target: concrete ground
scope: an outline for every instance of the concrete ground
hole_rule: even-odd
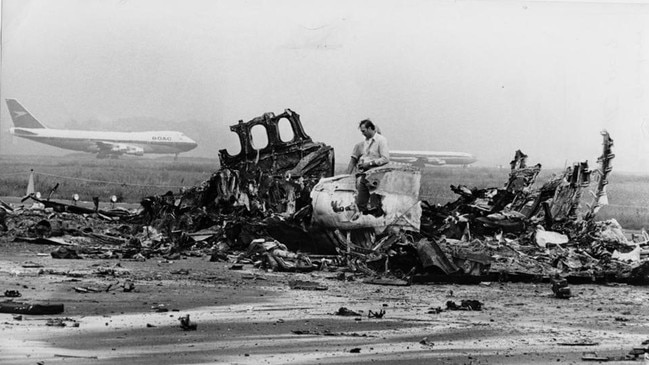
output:
[[[571,285],[573,297],[567,300],[554,298],[549,284],[498,283],[492,282],[469,286],[438,284],[405,286],[383,286],[363,283],[360,277],[352,281],[338,279],[339,272],[316,272],[307,274],[266,272],[247,264],[240,270],[229,270],[233,264],[209,262],[208,257],[189,257],[174,262],[155,257],[144,262],[99,259],[63,260],[50,258],[49,252],[56,247],[21,243],[0,243],[0,298],[6,290],[18,290],[22,296],[14,299],[31,303],[62,303],[66,311],[56,315],[21,315],[0,313],[0,364],[310,364],[391,364],[397,362],[405,364],[514,364],[583,363],[582,356],[587,352],[620,358],[649,338],[649,288],[624,285]],[[482,311],[452,311],[446,309],[446,301],[460,302],[468,298],[483,302]],[[298,290],[290,288],[289,282],[296,279],[318,282],[328,290]],[[181,329],[179,318],[186,315],[198,326],[192,332]],[[335,316],[341,307],[359,312],[360,316]],[[370,312],[386,311],[383,318],[367,318]],[[644,361],[641,356],[638,360],[613,362],[617,364],[638,364]],[[133,282],[134,290],[126,293],[122,285]],[[66,326],[47,326],[48,321]]]

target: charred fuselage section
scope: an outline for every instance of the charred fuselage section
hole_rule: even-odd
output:
[[[291,177],[316,178],[333,176],[335,163],[333,148],[323,143],[313,141],[304,131],[299,115],[287,108],[282,114],[266,113],[247,122],[240,120],[238,124],[233,125],[229,128],[237,134],[241,145],[241,152],[236,155],[230,155],[224,148],[218,152],[222,168],[235,169],[246,175],[257,175],[261,173]],[[259,149],[255,149],[252,138],[252,129],[257,126],[263,126],[267,134],[268,145]],[[283,141],[280,137],[279,123],[285,119],[292,129],[293,137],[290,141]]]

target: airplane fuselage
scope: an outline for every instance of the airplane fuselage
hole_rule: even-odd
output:
[[[399,162],[409,163],[417,166],[434,165],[468,165],[477,161],[476,157],[470,153],[462,152],[425,151],[390,151],[390,159]]]
[[[191,150],[197,147],[197,143],[182,133],[177,131],[116,132],[112,131],[100,131],[53,129],[48,128],[40,122],[15,99],[6,99],[8,110],[14,125],[10,130],[12,135],[45,144],[65,149],[92,153],[96,153],[98,158],[116,158],[121,155],[130,155],[141,156],[145,154],[177,154]]]
[[[9,130],[13,135],[23,138],[61,148],[85,152],[96,153],[106,152],[101,146],[109,143],[113,149],[123,147],[123,154],[141,155],[145,154],[175,154],[191,150],[198,146],[195,142],[180,132],[170,131],[124,132],[111,132],[38,128],[24,128],[14,127]]]

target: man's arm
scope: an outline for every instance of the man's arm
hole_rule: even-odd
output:
[[[355,145],[353,149],[352,153],[350,157],[350,161],[348,165],[347,172],[348,174],[352,174],[357,166],[360,158],[362,156],[363,150],[363,143],[365,142],[360,142]]]
[[[347,174],[352,174],[358,162],[358,158],[354,156],[351,156],[348,166],[347,170]]]

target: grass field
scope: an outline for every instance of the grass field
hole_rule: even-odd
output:
[[[70,200],[73,194],[79,194],[82,200],[91,200],[95,196],[107,202],[113,194],[122,202],[136,203],[146,196],[165,193],[170,190],[176,192],[182,187],[195,186],[207,179],[219,167],[217,159],[180,158],[177,162],[169,158],[161,159],[125,158],[114,160],[99,160],[90,155],[72,155],[64,157],[20,156],[0,156],[0,196],[23,196],[26,191],[30,170],[34,171],[35,188],[45,197],[58,182],[58,187],[50,198],[60,200]],[[649,176],[627,175],[613,171],[609,178],[608,193],[610,205],[603,207],[596,218],[601,220],[615,218],[624,228],[637,230],[649,226]],[[443,204],[458,198],[450,189],[450,185],[464,184],[472,188],[502,187],[506,181],[509,173],[507,169],[472,167],[468,168],[444,166],[427,168],[422,171],[421,199],[432,203]],[[552,171],[543,170],[537,180],[538,185],[545,182],[554,174],[562,173],[558,170]],[[336,166],[336,173],[342,173],[346,167],[341,164]]]
[[[35,190],[46,196],[55,185],[59,184],[55,192],[51,195],[52,199],[70,200],[73,194],[79,194],[81,200],[92,200],[92,197],[99,197],[101,201],[108,201],[112,195],[117,196],[119,202],[138,202],[145,196],[162,194],[170,190],[176,192],[183,188],[197,185],[208,178],[212,172],[218,170],[218,161],[207,159],[187,159],[179,158],[177,162],[170,159],[134,159],[130,158],[101,160],[89,155],[76,155],[68,157],[5,156],[0,158],[0,196],[23,196],[26,192],[30,170],[34,172]]]

